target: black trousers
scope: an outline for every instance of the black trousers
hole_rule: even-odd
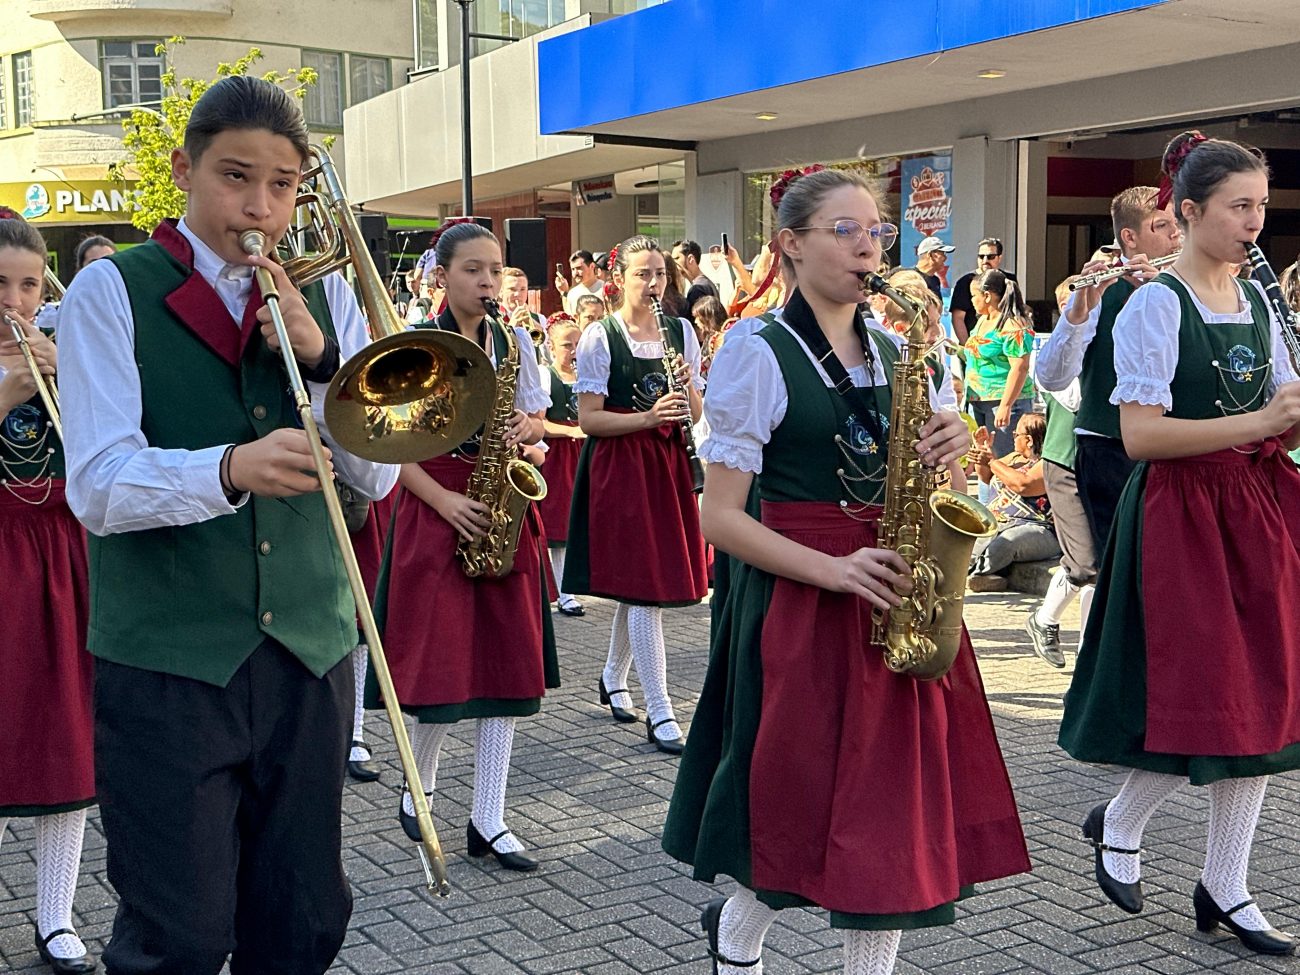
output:
[[[1078,435],[1077,442],[1075,473],[1079,497],[1090,527],[1098,561],[1104,551],[1115,515],[1119,498],[1136,463],[1127,455],[1121,440],[1091,435]]]
[[[348,658],[318,680],[281,645],[267,639],[223,688],[188,679],[97,660],[95,678],[96,782],[107,844],[107,874],[120,899],[111,940],[102,957],[109,975],[216,975],[229,956],[231,975],[319,975],[329,968],[342,944],[352,909],[352,894],[341,863],[341,799],[355,692]]]
[[[1079,496],[1074,470],[1044,460],[1043,473],[1057,539],[1062,551],[1061,565],[1073,585],[1077,587],[1095,583],[1098,565],[1098,560],[1090,526]]]

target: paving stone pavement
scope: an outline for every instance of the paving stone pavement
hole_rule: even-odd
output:
[[[418,861],[395,821],[399,775],[382,719],[370,715],[368,730],[386,770],[380,783],[348,786],[345,801],[345,861],[357,898],[347,941],[332,972],[365,975],[412,970],[430,975],[709,973],[698,922],[701,905],[716,893],[659,851],[658,838],[678,763],[646,743],[643,726],[615,725],[596,701],[595,686],[607,645],[611,604],[589,600],[585,619],[555,618],[565,687],[547,697],[541,714],[518,724],[507,820],[545,865],[537,874],[520,876],[465,857],[464,832],[472,793],[472,727],[458,729],[445,748],[433,811],[448,858],[453,894],[441,901],[423,892]],[[1091,973],[1287,972],[1300,974],[1300,960],[1252,958],[1231,937],[1195,933],[1189,899],[1203,857],[1207,809],[1204,790],[1186,788],[1166,804],[1147,829],[1144,880],[1148,908],[1133,918],[1106,903],[1092,882],[1090,853],[1078,834],[1086,810],[1115,792],[1120,774],[1068,760],[1054,742],[1069,672],[1054,671],[1030,655],[1022,621],[1037,599],[1003,592],[968,597],[968,615],[997,727],[1016,790],[1034,866],[1032,874],[982,886],[980,896],[959,905],[957,926],[904,934],[898,975],[997,975],[1004,972]],[[1276,776],[1269,790],[1252,857],[1252,889],[1276,927],[1300,931],[1300,899],[1296,894],[1300,776]],[[32,946],[34,883],[32,823],[16,821],[0,846],[0,971],[45,972]],[[840,972],[840,939],[814,911],[784,912],[768,937],[764,968],[769,975]],[[679,716],[689,722],[704,673],[708,627],[707,606],[665,612],[671,680]],[[98,955],[109,932],[116,898],[104,879],[104,843],[97,816],[92,813],[76,905],[79,931]],[[1077,613],[1071,609],[1062,631],[1072,661]]]

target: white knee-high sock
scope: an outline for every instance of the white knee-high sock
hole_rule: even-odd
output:
[[[740,886],[737,891],[724,905],[719,919],[718,936],[718,951],[724,957],[736,962],[745,962],[760,959],[765,935],[779,912],[758,901],[753,891]],[[762,975],[763,968],[761,959],[757,965],[744,967],[726,965],[719,962],[718,975]]]
[[[557,599],[564,600],[567,595],[562,588],[566,558],[567,546],[549,546],[548,550],[552,568],[558,590]]]
[[[1071,583],[1066,572],[1062,569],[1057,571],[1052,575],[1047,592],[1037,612],[1037,622],[1044,626],[1058,625],[1065,610],[1080,589]]]
[[[1079,593],[1080,623],[1079,629],[1080,641],[1082,640],[1082,636],[1086,629],[1095,591],[1095,585],[1090,584],[1080,588]]]
[[[628,610],[628,630],[638,677],[645,695],[647,716],[653,726],[666,718],[668,722],[654,732],[658,737],[668,740],[682,736],[680,728],[676,723],[667,687],[666,658],[662,627],[662,610],[657,606],[630,606]]]
[[[2,844],[8,821],[8,817],[0,817],[0,842]]]
[[[901,939],[901,931],[846,930],[844,945],[844,975],[892,975]]]
[[[410,733],[410,738],[417,771],[426,794],[430,794],[435,790],[438,765],[441,747],[452,726],[448,723],[421,723],[417,722]],[[409,792],[411,786],[407,782],[403,797],[403,807],[408,815],[415,815],[414,806]]]
[[[354,678],[355,697],[352,739],[357,742],[364,742],[364,719],[365,713],[364,696],[368,662],[368,646],[362,642],[350,652]],[[368,761],[371,757],[369,749],[362,747],[355,747],[350,750],[349,761]]]
[[[1133,769],[1117,795],[1107,806],[1104,819],[1104,843],[1109,846],[1130,849],[1140,849],[1143,831],[1147,823],[1160,804],[1188,781],[1184,777]],[[1122,883],[1136,883],[1140,878],[1140,858],[1136,855],[1104,852],[1103,864],[1108,873]]]
[[[1226,910],[1250,899],[1246,879],[1253,838],[1265,794],[1268,776],[1252,778],[1228,779],[1209,784],[1210,814],[1206,859],[1201,882],[1220,908]],[[1232,920],[1243,927],[1253,930],[1264,930],[1271,927],[1255,904],[1232,914]]]
[[[609,653],[602,677],[607,691],[626,687],[633,656],[629,633],[628,612],[630,607],[624,603],[617,603],[614,612]],[[632,699],[629,693],[611,694],[611,704],[624,709],[632,709]]]
[[[484,839],[491,840],[507,828],[504,822],[505,797],[516,719],[512,717],[481,718],[477,722],[472,821]],[[501,853],[522,851],[524,847],[512,833],[508,833],[493,844],[493,849]]]
[[[72,928],[72,907],[78,879],[86,814],[85,809],[36,817],[37,905],[37,926],[43,938],[56,929]],[[86,952],[80,939],[72,935],[61,935],[50,942],[48,949],[53,956],[64,958],[78,957]]]

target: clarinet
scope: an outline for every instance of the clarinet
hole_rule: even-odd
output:
[[[653,296],[650,300],[663,348],[663,366],[667,384],[667,394],[684,393],[689,405],[689,394],[677,378],[677,363],[678,357],[671,343],[660,301]],[[687,416],[678,423],[682,440],[690,466],[692,478],[692,487],[694,494],[702,492],[704,485],[704,467],[697,454],[693,431],[693,427],[688,407]]]
[[[1279,320],[1283,340],[1288,350],[1294,367],[1300,371],[1300,336],[1297,332],[1297,321],[1296,314],[1284,297],[1279,281],[1262,250],[1254,241],[1243,242],[1248,262],[1256,279],[1261,283],[1274,313]]]

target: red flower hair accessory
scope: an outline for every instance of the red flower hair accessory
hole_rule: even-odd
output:
[[[772,184],[769,194],[774,210],[778,210],[781,202],[791,185],[800,178],[806,175],[824,170],[828,168],[821,164],[814,164],[801,169],[789,169],[783,172]]]
[[[427,249],[434,249],[443,233],[450,228],[457,225],[477,222],[474,217],[454,217],[447,220],[442,223],[432,232]]]
[[[571,323],[576,324],[576,319],[571,315],[566,312],[561,311],[551,314],[547,319],[546,325],[548,329],[562,323]]]
[[[18,212],[7,206],[0,206],[0,219],[23,219]]]
[[[1208,141],[1208,137],[1198,130],[1191,130],[1175,149],[1168,152],[1162,162],[1162,172],[1155,207],[1158,211],[1168,207],[1173,199],[1174,188],[1173,181],[1189,154],[1201,143]]]
[[[612,273],[614,272],[619,251],[619,247],[616,245],[609,251],[606,259],[607,271],[611,277],[605,281],[603,288],[603,295],[608,300],[616,300],[619,294],[619,290],[612,280]]]

